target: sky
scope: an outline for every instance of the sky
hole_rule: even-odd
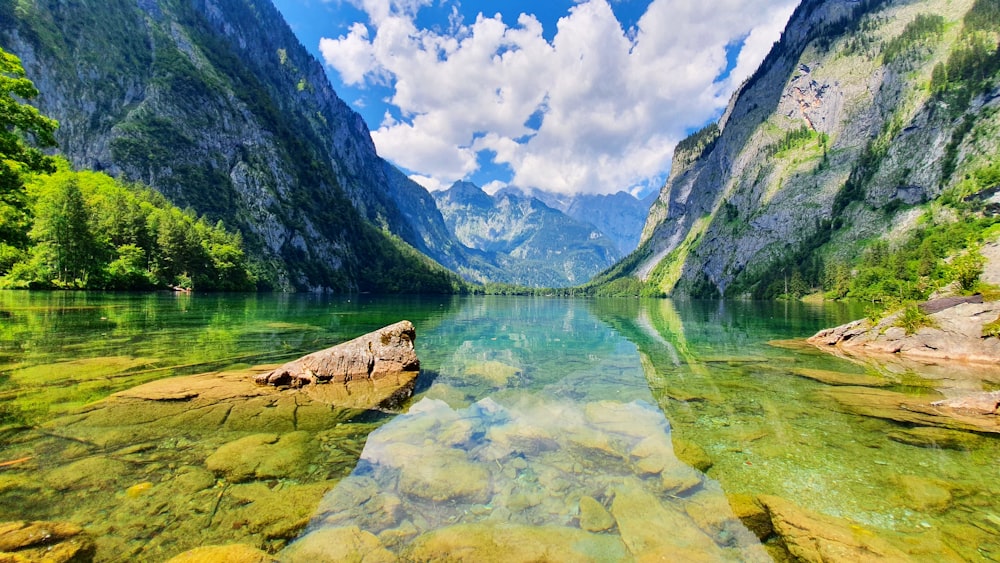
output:
[[[734,90],[756,69],[782,31],[799,0],[273,0],[300,40],[324,65],[337,94],[364,117],[379,153],[429,190],[445,189],[458,180],[471,181],[492,193],[508,185],[563,194],[629,192],[641,197],[660,189],[668,175],[675,143],[719,117]]]

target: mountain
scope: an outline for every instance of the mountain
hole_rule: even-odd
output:
[[[641,200],[626,192],[620,191],[614,194],[576,194],[568,196],[535,190],[522,190],[525,194],[540,200],[550,207],[556,209],[581,222],[591,223],[612,240],[622,257],[635,250],[639,243],[642,231],[649,213],[649,208],[656,198],[656,193]]]
[[[803,0],[760,68],[737,90],[721,120],[678,144],[670,176],[651,209],[638,249],[600,279],[603,284],[613,280],[640,280],[646,293],[701,296],[769,297],[788,292],[790,280],[813,287],[824,286],[832,264],[845,264],[848,273],[876,242],[895,249],[931,224],[961,216],[962,202],[978,198],[977,190],[995,185],[990,166],[1000,147],[1000,92],[998,88],[1000,3],[995,0]]]
[[[502,190],[491,196],[475,185],[467,182],[456,182],[447,190],[435,192],[433,196],[451,233],[465,246],[482,252],[484,257],[496,266],[490,281],[539,287],[561,287],[583,284],[595,274],[613,264],[620,255],[613,241],[590,223],[582,222],[548,206],[536,198],[523,195],[517,190]]]
[[[269,0],[110,0],[103,2],[0,2],[0,44],[21,58],[28,74],[42,93],[37,102],[41,111],[61,122],[57,135],[60,151],[76,165],[149,184],[173,202],[241,230],[249,252],[258,260],[263,278],[277,289],[400,291],[452,291],[460,281],[416,250],[455,268],[477,259],[450,236],[428,193],[379,158],[365,123],[333,92],[321,65],[305,50]]]

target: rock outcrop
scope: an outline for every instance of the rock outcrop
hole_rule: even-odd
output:
[[[419,371],[419,362],[414,347],[416,336],[414,325],[408,321],[402,321],[350,341],[303,357],[285,364],[270,372],[255,377],[254,382],[261,385],[300,387],[310,384],[333,383],[347,384],[359,381],[375,382],[388,379],[397,380],[401,377],[411,381]]]
[[[930,326],[923,326],[910,335],[900,324],[901,314],[892,315],[874,324],[864,318],[835,328],[822,330],[807,341],[823,350],[843,353],[849,355],[899,355],[915,359],[934,360],[948,360],[994,364],[1000,363],[1000,338],[983,336],[983,327],[1000,317],[1000,302],[977,303],[964,302],[942,309],[943,299],[924,304],[926,311],[936,311],[928,316]]]
[[[977,143],[971,129],[992,140],[1000,98],[993,87],[975,93],[967,105],[960,106],[933,94],[927,86],[934,68],[962,47],[961,33],[974,0],[937,0],[860,2],[856,0],[806,0],[800,3],[778,42],[756,72],[737,90],[717,127],[706,128],[678,145],[669,177],[650,211],[639,248],[614,271],[611,278],[631,276],[646,282],[657,294],[769,298],[788,290],[784,282],[797,271],[805,275],[811,257],[851,261],[870,240],[907,233],[918,206],[933,200],[975,167],[988,160],[995,149],[993,143]],[[907,41],[920,14],[942,18],[947,31],[915,41]],[[896,58],[881,56],[890,42],[907,45]]]

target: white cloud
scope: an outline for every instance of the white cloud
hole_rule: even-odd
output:
[[[479,16],[467,26],[453,9],[448,33],[417,28],[413,20],[418,10],[436,0],[353,0],[369,15],[371,28],[357,22],[339,39],[324,39],[320,47],[326,62],[338,71],[346,84],[388,84],[394,92],[388,102],[398,110],[398,117],[387,119],[372,135],[380,154],[416,174],[422,185],[446,186],[478,171],[480,151],[491,151],[495,163],[509,166],[513,173],[510,184],[562,193],[611,193],[657,186],[668,169],[673,148],[685,131],[719,115],[733,89],[755,69],[779,34],[797,1],[793,0],[717,0],[711,1],[653,0],[635,29],[625,33],[606,0],[588,0],[578,3],[559,22],[551,43],[542,36],[542,25],[534,16],[522,14],[515,26],[508,26],[498,17]],[[730,76],[719,80],[727,67],[726,46],[741,41],[743,48]]]

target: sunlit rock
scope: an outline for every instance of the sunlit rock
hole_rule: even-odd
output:
[[[218,563],[276,563],[277,560],[265,552],[248,545],[238,544],[230,545],[206,546],[193,549],[180,554],[168,560],[167,563],[203,563],[207,562]]]
[[[664,504],[655,496],[632,481],[616,489],[611,512],[615,519],[623,541],[631,554],[639,560],[652,561],[656,559],[694,561],[718,561],[724,559],[725,555],[721,548],[684,513],[674,507]]]
[[[353,526],[341,528],[325,528],[308,534],[292,544],[281,553],[280,560],[285,563],[312,562],[365,563],[389,563],[397,561],[397,557],[387,550],[375,535]]]
[[[433,531],[419,537],[404,551],[404,559],[415,561],[445,561],[454,560],[475,561],[481,563],[522,563],[542,561],[579,562],[614,561],[627,561],[627,553],[620,540],[615,536],[591,533],[575,528],[551,526],[530,526],[489,523],[462,524]]]
[[[355,381],[371,381],[389,378],[398,378],[401,373],[412,374],[419,371],[420,364],[414,349],[415,329],[410,321],[402,321],[350,341],[303,357],[283,365],[268,373],[255,377],[254,381],[260,385],[300,387],[304,385],[323,383],[338,383],[345,384]]]
[[[30,522],[16,521],[0,523],[0,561],[16,563],[36,561],[50,563],[83,563],[93,560],[96,549],[93,539],[80,527],[72,523],[39,521]]]
[[[772,496],[760,496],[759,500],[768,511],[775,531],[782,539],[791,555],[801,560],[810,562],[833,561],[873,561],[878,560],[909,561],[909,556],[880,537],[874,532],[849,521],[810,512],[780,498]]]

